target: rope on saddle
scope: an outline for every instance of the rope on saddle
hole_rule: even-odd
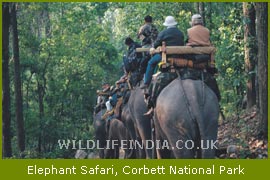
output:
[[[205,103],[205,87],[204,78],[204,74],[205,73],[201,72],[201,77],[202,91],[202,104],[200,104],[200,105],[202,109]]]

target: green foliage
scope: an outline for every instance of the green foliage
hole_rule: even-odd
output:
[[[20,55],[22,71],[24,106],[24,114],[26,134],[26,157],[33,158],[37,157],[50,158],[68,158],[73,156],[74,152],[70,150],[65,151],[59,150],[57,139],[93,139],[92,118],[92,108],[95,104],[96,99],[96,89],[100,89],[101,83],[105,81],[112,84],[121,76],[120,68],[122,57],[127,48],[124,44],[124,40],[128,35],[138,42],[137,31],[144,22],[144,17],[148,14],[152,16],[159,31],[164,29],[163,23],[166,16],[171,15],[175,16],[179,27],[186,36],[186,30],[190,27],[189,23],[192,15],[196,12],[194,3],[151,2],[137,3],[68,3],[57,2],[53,3],[19,3],[18,18],[18,25],[20,44]],[[217,47],[216,64],[219,71],[218,81],[222,96],[221,103],[226,113],[234,113],[237,106],[242,99],[245,88],[246,77],[244,71],[243,24],[241,3],[205,3],[205,14],[209,16],[206,20],[206,25],[211,31],[212,43]],[[12,105],[11,110],[14,119],[14,109]],[[16,131],[13,124],[11,130]]]
[[[242,17],[241,15],[242,11],[242,7],[240,3],[236,3],[230,4],[227,3],[222,7],[226,10],[219,14],[221,12],[215,12],[218,13],[214,16],[213,23],[221,26],[217,27],[218,31],[212,31],[213,37],[213,42],[218,49],[216,55],[216,65],[219,70],[218,82],[221,90],[222,102],[225,112],[230,114],[235,113],[235,111],[241,104],[244,94],[246,88],[245,84],[246,80],[244,65],[245,64],[244,59],[243,29]],[[223,18],[216,18],[221,16]],[[214,40],[217,39],[217,41]]]

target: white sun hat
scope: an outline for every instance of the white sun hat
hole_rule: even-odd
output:
[[[164,23],[163,24],[163,25],[169,27],[167,26],[172,26],[177,25],[177,22],[176,22],[174,17],[172,16],[167,16]]]
[[[203,23],[202,16],[199,14],[195,14],[192,16],[192,20],[191,23],[194,24],[199,24]]]

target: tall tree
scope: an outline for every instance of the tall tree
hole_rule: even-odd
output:
[[[15,94],[16,114],[17,129],[17,133],[18,145],[20,152],[23,152],[25,149],[25,135],[24,128],[23,109],[22,95],[21,78],[20,62],[19,55],[19,43],[18,36],[17,23],[16,6],[16,2],[12,4],[11,12],[11,16],[12,32],[13,39],[12,43],[13,45],[14,65]]]
[[[268,91],[267,86],[268,78],[268,66],[267,62],[268,56],[268,24],[268,3],[255,3],[256,15],[257,22],[256,26],[257,30],[258,52],[258,74],[259,96],[259,111],[260,123],[259,132],[262,132],[265,137],[267,137],[268,127],[268,118],[267,109]]]
[[[207,26],[211,33],[213,28],[212,15],[212,3],[207,3],[206,5],[208,10],[206,14],[207,18],[208,21],[206,23],[206,19],[204,19],[205,26],[207,24]]]
[[[248,74],[247,87],[247,107],[248,109],[252,107],[252,106],[256,104],[256,96],[255,75],[256,55],[256,51],[257,47],[255,47],[256,45],[256,40],[255,19],[255,9],[253,3],[247,2],[243,2],[243,6],[244,24],[244,40],[245,46],[244,44],[245,56],[245,65],[246,73]]]
[[[44,116],[44,103],[43,99],[44,97],[44,89],[42,85],[39,81],[38,79],[37,86],[38,97],[39,105],[39,115],[40,121],[40,125],[39,129],[40,127],[38,142],[38,152],[41,153],[41,151],[43,140],[42,142],[43,136]]]
[[[204,2],[200,2],[199,5],[199,13],[202,17],[204,23],[205,21],[205,9]]]
[[[197,2],[193,4],[195,5],[194,6],[196,13],[199,13],[199,4],[201,3]]]
[[[3,117],[2,115],[3,121],[3,127],[2,125],[3,131],[3,157],[10,157],[12,156],[11,137],[11,122],[10,101],[10,88],[9,67],[9,34],[10,20],[9,3],[3,3],[2,6],[2,14],[3,12],[2,20],[3,24],[2,39],[2,43],[3,47],[2,52],[3,56],[2,65],[2,75],[3,83],[2,81],[3,93],[2,105],[3,109]]]
[[[196,13],[200,14],[202,17],[204,23],[205,21],[205,6],[203,2],[199,2],[195,3],[195,5]]]

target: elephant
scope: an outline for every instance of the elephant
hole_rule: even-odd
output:
[[[100,148],[99,149],[99,156],[100,158],[104,158],[104,149],[106,145],[106,141],[107,137],[106,132],[106,121],[102,119],[102,115],[105,113],[106,109],[104,108],[102,108],[98,113],[94,114],[94,119],[93,123],[95,136],[96,144],[98,144]]]
[[[128,104],[125,104],[122,109],[121,120],[124,124],[127,129],[129,134],[130,140],[135,141],[137,136],[134,125],[130,112],[130,110]],[[131,151],[130,154],[126,157],[130,159],[133,158],[139,157],[139,153],[138,153],[137,149],[132,149],[132,153]]]
[[[132,147],[130,147],[130,138],[128,130],[125,126],[123,122],[115,118],[111,120],[110,119],[110,124],[108,134],[108,138],[109,146],[105,148],[105,158],[118,159],[119,157],[119,151],[121,146],[122,146],[124,151],[125,151],[125,158],[132,158],[131,153],[132,155]]]
[[[156,140],[160,140],[161,144],[166,142],[170,145],[165,148],[157,148],[157,152],[158,158],[215,158],[215,144],[217,137],[219,109],[218,99],[214,92],[200,80],[192,80],[190,79],[182,80],[178,77],[162,90],[157,99],[156,107],[154,111],[154,119]],[[213,143],[213,147],[208,146],[210,142]]]
[[[133,121],[136,134],[136,140],[142,143],[144,148],[143,149],[139,148],[139,158],[146,158],[148,159],[153,157],[153,156],[152,152],[154,150],[150,148],[146,148],[146,140],[152,140],[151,127],[151,118],[148,116],[143,115],[147,112],[147,106],[144,100],[144,93],[142,89],[140,89],[139,85],[136,85],[131,91],[130,97],[128,101],[128,107],[130,112],[131,118]]]
[[[131,117],[129,109],[128,104],[124,104],[122,100],[121,99],[119,106],[119,108],[114,108],[117,110],[113,113],[115,114],[114,118],[110,123],[108,137],[109,143],[113,140],[119,141],[123,140],[130,141],[128,142],[133,141],[136,139],[136,135],[134,126],[133,121]],[[105,150],[105,158],[118,158],[119,156],[119,147],[116,147],[116,149],[111,149]],[[136,150],[134,150],[132,144],[129,145],[132,146],[129,150],[125,149],[125,158],[130,159],[134,159],[136,156]],[[121,115],[117,114],[121,111]],[[122,119],[117,119],[120,118]]]

